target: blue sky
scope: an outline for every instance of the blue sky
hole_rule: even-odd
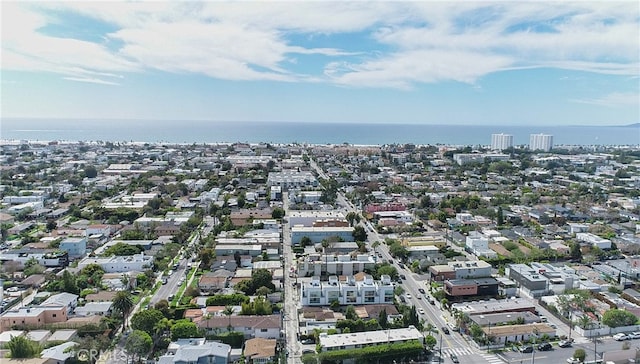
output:
[[[75,2],[2,2],[1,117],[241,120],[263,121],[523,125],[619,125],[640,122],[640,4],[636,1],[610,2],[350,2],[326,1],[312,2]]]

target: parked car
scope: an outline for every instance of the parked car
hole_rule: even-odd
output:
[[[313,339],[307,338],[309,339],[302,340],[301,343],[306,345],[310,344],[314,344],[315,343]]]
[[[639,339],[640,337],[640,331],[636,332],[633,332],[629,334],[628,335],[630,339]]]
[[[537,348],[540,351],[549,351],[553,348],[551,344],[547,342],[546,342],[538,345]]]
[[[562,348],[571,347],[572,345],[572,341],[570,340],[561,340],[558,344],[558,346]]]
[[[522,346],[524,347],[520,347],[519,351],[522,353],[532,353],[534,350],[533,346]]]
[[[402,280],[406,280],[406,276],[404,274],[400,274],[399,276]]]
[[[421,314],[425,314],[425,313],[424,309],[420,308],[419,307],[418,312]]]
[[[565,361],[570,364],[578,364],[583,362],[579,359],[572,357],[569,358]]]
[[[412,297],[410,293],[406,293],[405,297],[408,299],[411,299]]]

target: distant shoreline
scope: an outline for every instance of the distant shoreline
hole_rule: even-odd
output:
[[[239,142],[251,143],[329,145],[349,144],[356,145],[374,145],[397,144],[470,146],[491,145],[491,134],[513,134],[513,145],[529,145],[530,134],[553,134],[553,145],[614,146],[640,144],[640,123],[623,126],[568,126],[476,125],[393,124],[333,123],[255,122],[177,121],[90,120],[66,119],[15,119],[3,118],[0,127],[0,139],[7,140],[51,141],[99,141],[174,144],[228,143]],[[635,126],[639,127],[636,133]]]

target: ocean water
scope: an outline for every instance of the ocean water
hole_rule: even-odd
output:
[[[490,145],[491,134],[502,133],[514,135],[514,145],[528,144],[530,134],[544,133],[554,135],[554,145],[640,145],[640,125],[623,127],[609,126],[505,126],[479,125],[439,125],[342,123],[270,122],[232,122],[210,121],[147,120],[33,119],[1,118],[0,123],[0,139],[9,140],[66,141],[156,142],[179,143],[214,143],[219,142],[339,144],[344,143],[365,145],[404,144]]]

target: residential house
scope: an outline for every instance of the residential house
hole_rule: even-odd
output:
[[[219,342],[207,341],[203,338],[197,338],[195,339],[179,339],[178,341],[170,343],[166,354],[158,358],[156,364],[229,364],[231,355],[231,346]]]
[[[257,337],[271,339],[279,339],[282,327],[281,316],[277,314],[261,316],[254,315],[246,316],[231,316],[227,317],[221,316],[217,316],[203,319],[197,323],[198,327],[204,330],[208,335],[218,332],[227,332],[229,327],[233,331],[242,332],[246,338]]]
[[[254,338],[248,340],[245,342],[244,355],[248,362],[252,364],[265,364],[269,363],[276,362],[276,347],[277,341],[274,339]]]

